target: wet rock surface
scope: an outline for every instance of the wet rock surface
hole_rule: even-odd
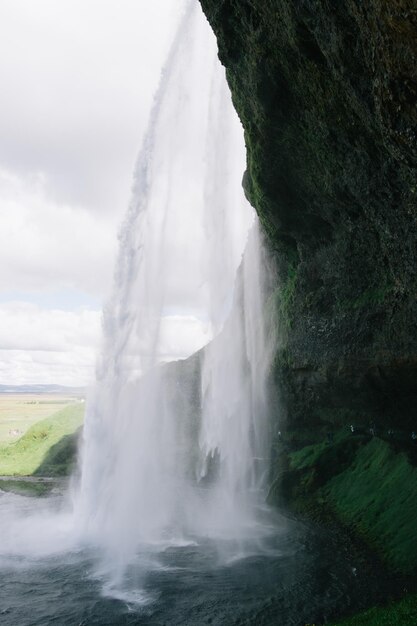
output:
[[[323,0],[200,0],[218,39],[220,59],[225,66],[235,105],[244,127],[247,149],[247,170],[244,179],[246,194],[259,213],[276,262],[277,276],[270,303],[281,340],[275,361],[274,380],[281,390],[290,428],[343,425],[354,419],[361,423],[412,429],[417,421],[417,307],[416,303],[417,239],[417,107],[417,9],[413,0],[351,1],[330,4]]]

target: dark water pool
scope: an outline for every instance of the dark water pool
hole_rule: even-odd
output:
[[[70,550],[48,556],[33,554],[26,556],[20,551],[7,555],[0,535],[0,625],[5,626],[70,626],[109,625],[196,626],[205,624],[222,625],[265,625],[284,626],[326,623],[337,615],[364,606],[378,594],[378,584],[366,563],[360,561],[348,544],[333,536],[282,517],[276,517],[276,530],[254,549],[234,556],[229,544],[199,539],[193,544],[166,548],[153,555],[149,568],[138,555],[137,564],[132,565],[122,588],[110,593],[97,570],[98,555],[90,550]],[[20,513],[27,511],[30,505],[25,497]],[[5,514],[5,505],[4,500],[0,512]],[[14,535],[9,532],[7,542]]]

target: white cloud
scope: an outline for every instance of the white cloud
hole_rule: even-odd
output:
[[[4,170],[0,170],[0,291],[35,291],[67,289],[76,289],[100,297],[108,292],[112,277],[114,260],[117,243],[117,216],[98,219],[83,208],[54,203],[48,196],[46,175],[39,174],[23,178]]]
[[[0,290],[27,291],[74,289],[101,297],[108,294],[112,277],[117,230],[129,200],[133,166],[147,121],[152,99],[175,27],[181,13],[182,0],[126,0],[121,4],[113,0],[36,0],[3,0],[0,4],[0,83],[2,87],[0,162]]]
[[[88,210],[114,213],[123,210],[128,200],[132,169],[147,120],[152,98],[182,4],[181,0],[125,0],[121,3],[111,0],[2,0],[0,7],[0,81],[2,88],[0,127],[0,166],[23,175],[39,170],[47,173],[51,192],[59,202],[84,205]]]
[[[85,309],[75,311],[53,310],[43,309],[33,304],[24,302],[9,302],[3,304],[0,310],[0,384],[58,384],[72,386],[84,386],[94,382],[96,357],[101,339],[101,312]],[[180,315],[170,315],[162,318],[159,352],[161,361],[169,361],[188,356],[205,345],[210,338],[210,332],[206,324],[194,316]]]
[[[0,6],[0,84],[2,89],[0,129],[0,302],[19,297],[20,303],[2,304],[0,312],[0,380],[9,383],[39,383],[84,384],[91,376],[99,328],[99,312],[74,310],[75,303],[94,302],[96,308],[111,290],[118,227],[129,201],[133,167],[147,121],[152,100],[175,27],[180,17],[183,0],[87,0],[1,0]],[[28,305],[29,300],[43,306]]]
[[[83,309],[76,311],[50,310],[40,308],[32,304],[19,302],[4,303],[0,311],[0,384],[57,384],[75,386],[83,386],[93,381],[97,348],[101,334],[101,312]]]
[[[187,357],[201,348],[211,339],[211,330],[209,326],[196,317],[187,315],[173,315],[171,316],[163,316],[161,324],[161,329],[160,348],[159,352],[161,360],[166,361]]]
[[[1,0],[0,5],[0,83],[2,87],[0,127],[0,301],[7,301],[0,306],[0,383],[49,383],[84,385],[93,378],[94,362],[100,335],[100,312],[74,307],[77,302],[93,302],[96,309],[110,293],[117,245],[117,231],[129,200],[133,167],[147,122],[153,95],[185,0],[87,0]],[[166,361],[193,352],[207,341],[207,329],[198,317],[205,294],[184,253],[180,254],[191,227],[188,221],[176,244],[167,244],[166,257],[175,259],[170,272],[188,278],[188,284],[175,280],[167,294],[167,316],[162,320],[160,354]],[[172,310],[171,302],[182,304],[177,316]]]

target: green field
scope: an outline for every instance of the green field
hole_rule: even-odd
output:
[[[37,422],[53,415],[65,407],[80,402],[82,399],[60,394],[42,394],[28,393],[10,394],[0,394],[0,445],[13,442],[25,434],[30,427]]]
[[[66,396],[39,394],[19,394],[13,395],[5,394],[0,396],[0,476],[27,476],[34,475],[55,476],[68,474],[75,460],[78,434],[83,421],[85,405],[82,400]]]

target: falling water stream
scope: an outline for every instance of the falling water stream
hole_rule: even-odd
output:
[[[245,165],[243,131],[232,105],[223,69],[217,58],[216,41],[196,0],[188,1],[156,94],[147,133],[137,165],[131,202],[122,229],[113,293],[104,313],[103,340],[97,370],[97,381],[89,399],[78,475],[70,490],[53,492],[49,498],[35,499],[0,492],[0,622],[6,626],[118,624],[180,625],[219,624],[302,624],[331,616],[360,594],[361,574],[353,576],[352,555],[335,543],[334,539],[274,513],[265,504],[270,452],[266,377],[270,364],[271,336],[264,325],[264,286],[267,264],[257,221],[242,192],[241,180]]]
[[[88,538],[102,547],[112,566],[120,564],[119,576],[140,547],[151,543],[195,540],[195,536],[244,538],[252,534],[262,478],[261,459],[265,459],[266,399],[264,380],[268,365],[262,310],[262,284],[260,239],[251,209],[240,186],[245,156],[242,131],[230,98],[223,68],[218,62],[215,39],[196,4],[189,4],[171,51],[154,104],[148,133],[138,162],[132,201],[120,238],[120,251],[113,296],[105,313],[104,340],[95,395],[89,406],[85,431],[80,499],[77,503],[77,514]],[[213,339],[189,367],[163,366],[179,319],[199,327],[205,340]],[[242,255],[249,228],[251,232],[243,262]],[[234,290],[237,268],[242,261],[238,284]],[[189,409],[184,407],[184,397],[188,394]],[[187,346],[177,346],[187,357]]]

